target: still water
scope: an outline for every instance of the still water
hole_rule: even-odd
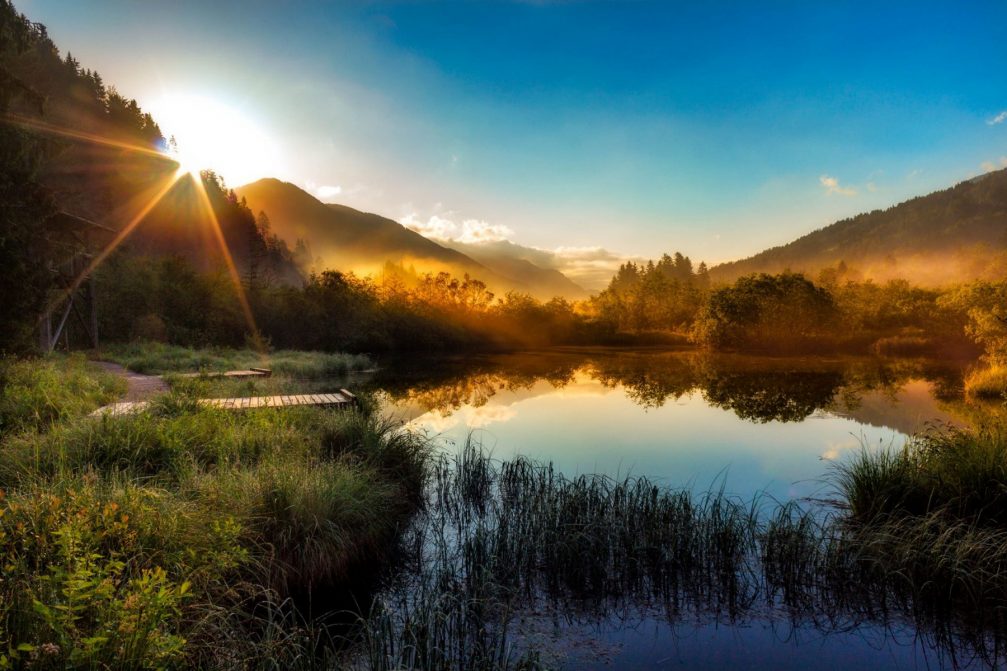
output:
[[[615,477],[639,475],[673,488],[720,489],[747,498],[763,493],[780,500],[828,495],[831,464],[858,450],[901,445],[907,434],[941,423],[964,423],[966,418],[953,402],[959,395],[960,366],[921,361],[897,361],[863,358],[765,358],[678,352],[635,352],[587,351],[504,355],[393,366],[370,381],[380,391],[386,413],[439,438],[448,449],[463,445],[470,436],[502,460],[519,454],[555,464],[563,474],[601,473]]]
[[[502,460],[521,455],[552,464],[565,475],[601,473],[615,477],[643,476],[672,488],[687,487],[699,492],[722,489],[745,499],[827,501],[836,497],[828,481],[835,464],[857,451],[900,447],[909,434],[944,425],[968,425],[979,411],[961,402],[961,363],[845,357],[767,358],[687,352],[591,351],[569,350],[390,363],[358,384],[376,392],[387,415],[438,438],[445,451],[459,450],[471,438]],[[909,669],[986,668],[968,649],[954,649],[904,618],[887,615],[848,619],[842,613],[814,612],[796,616],[771,606],[735,615],[693,613],[677,619],[646,611],[599,614],[585,619],[572,612],[531,610],[521,615],[515,639],[518,646],[544,651],[545,659],[557,667],[600,669]]]

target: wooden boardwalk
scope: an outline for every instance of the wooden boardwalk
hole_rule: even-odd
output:
[[[206,372],[192,373],[174,374],[174,377],[185,378],[205,378],[216,379],[220,378],[235,379],[266,377],[270,377],[272,373],[271,369],[259,368],[253,368],[246,370],[238,370],[222,372]]]
[[[200,405],[230,410],[237,410],[302,406],[316,406],[349,408],[356,404],[356,396],[343,388],[337,393],[308,394],[206,399],[197,400]],[[116,402],[93,411],[92,416],[108,415],[113,416],[126,415],[143,411],[150,405],[150,401]]]

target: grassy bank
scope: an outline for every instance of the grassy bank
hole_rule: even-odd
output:
[[[118,382],[93,373],[75,360],[19,363],[7,369],[18,385],[4,387],[4,405],[20,409],[0,445],[0,549],[5,563],[0,595],[0,664],[52,668],[156,668],[190,666],[233,668],[275,664],[304,654],[302,614],[344,606],[336,600],[392,550],[400,531],[420,502],[427,445],[412,435],[397,432],[366,413],[297,408],[237,413],[198,407],[184,390],[156,399],[148,412],[127,417],[91,419],[84,414],[118,390]],[[76,387],[86,391],[76,404],[62,403],[47,390]]]
[[[313,352],[289,350],[261,353],[251,349],[213,348],[193,348],[157,343],[143,342],[108,346],[103,352],[104,357],[138,373],[151,374],[207,372],[219,372],[257,367],[270,368],[274,373],[299,378],[316,378],[342,375],[348,372],[372,368],[374,364],[366,355],[341,353]]]
[[[995,364],[990,366],[977,369],[970,373],[965,380],[965,392],[967,396],[984,399],[1002,399],[1007,398],[1007,365]]]

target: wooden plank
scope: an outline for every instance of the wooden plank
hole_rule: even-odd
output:
[[[312,394],[278,395],[272,396],[199,399],[198,403],[205,407],[235,410],[274,407],[288,407],[309,405],[324,406],[352,406],[356,397],[345,389],[339,392]],[[137,402],[121,402],[102,407],[92,412],[92,416],[110,415],[114,416],[130,414],[141,411],[149,406],[149,401],[139,401]]]

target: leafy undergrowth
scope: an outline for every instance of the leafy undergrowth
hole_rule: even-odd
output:
[[[423,440],[392,428],[365,412],[297,408],[236,412],[198,407],[182,391],[155,400],[147,412],[130,416],[94,418],[79,415],[98,400],[60,414],[60,420],[40,428],[38,421],[24,421],[0,442],[0,556],[4,557],[0,589],[0,666],[125,669],[178,667],[245,668],[303,655],[302,627],[279,625],[307,595],[340,592],[362,567],[374,567],[394,546],[400,529],[420,504],[428,448]],[[49,386],[49,375],[86,376],[101,390],[100,378],[72,359],[65,368],[49,362],[36,379]],[[17,407],[29,407],[46,393],[29,388]]]
[[[212,348],[192,348],[149,342],[111,345],[103,351],[104,357],[138,373],[149,374],[209,372],[220,372],[258,367],[271,369],[274,373],[303,378],[336,376],[373,367],[373,362],[366,355],[288,350],[263,353],[250,349]]]

